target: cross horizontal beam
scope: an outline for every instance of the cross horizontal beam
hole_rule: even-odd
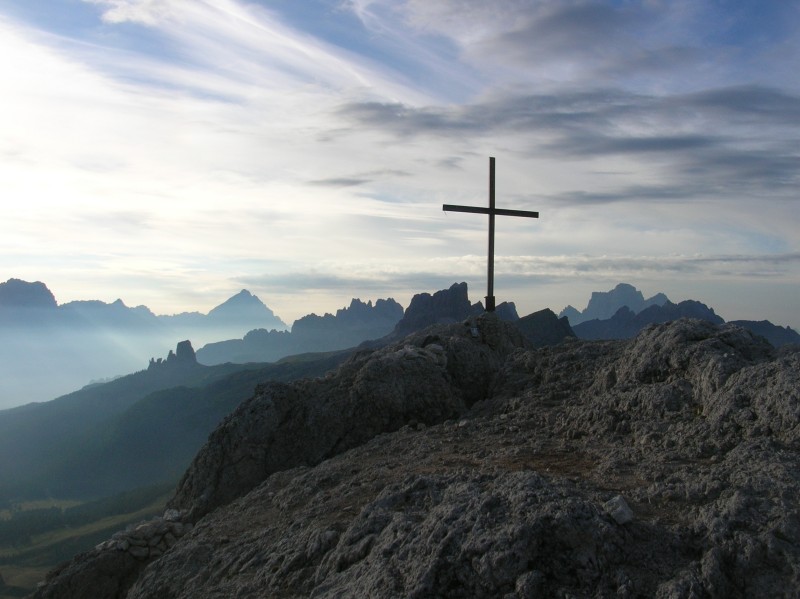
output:
[[[494,208],[477,207],[456,205],[444,204],[443,207],[443,211],[448,212],[460,212],[484,214],[493,214],[497,215],[535,218],[539,218],[539,213],[535,211],[528,211]]]

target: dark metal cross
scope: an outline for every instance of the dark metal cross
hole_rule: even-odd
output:
[[[495,216],[500,215],[533,218],[539,218],[538,212],[517,210],[499,209],[495,207],[495,158],[490,156],[489,193],[489,208],[443,204],[443,211],[447,211],[489,214],[488,260],[488,283],[486,301],[486,311],[492,313],[495,309],[495,299],[493,291],[494,265],[494,240]]]

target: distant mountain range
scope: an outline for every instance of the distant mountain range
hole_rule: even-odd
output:
[[[373,305],[371,301],[366,303],[354,298],[349,307],[338,310],[335,315],[329,313],[322,316],[311,314],[294,321],[290,331],[270,331],[259,329],[248,332],[242,339],[234,339],[208,344],[198,350],[197,357],[201,363],[210,365],[228,362],[240,363],[273,361],[289,355],[320,351],[330,351],[354,347],[362,343],[377,339],[380,344],[384,337],[401,338],[410,332],[435,324],[458,322],[485,310],[480,302],[473,304],[469,301],[467,284],[463,282],[432,294],[426,293],[415,294],[406,312],[394,299],[380,299]],[[496,307],[498,315],[507,320],[519,319],[514,303],[504,302]]]
[[[357,298],[334,314],[310,314],[295,321],[290,329],[260,299],[244,289],[206,314],[195,312],[158,316],[145,306],[127,307],[121,299],[111,303],[93,300],[60,304],[44,283],[10,279],[0,285],[0,408],[51,399],[95,381],[102,381],[143,367],[150,356],[163,355],[181,339],[189,339],[198,347],[197,360],[203,364],[271,362],[293,354],[343,349],[393,333],[399,336],[435,319],[434,314],[447,314],[446,318],[460,320],[483,311],[481,303],[470,304],[464,282],[433,294],[422,293],[415,296],[407,314],[393,298],[364,302]],[[633,337],[645,325],[690,315],[717,323],[720,319],[709,306],[690,300],[674,304],[661,292],[647,299],[632,285],[621,283],[609,292],[594,291],[584,311],[568,305],[557,318],[566,318],[577,336],[588,339]],[[774,345],[799,342],[797,333],[787,327],[779,327],[767,321],[735,321],[769,339]],[[520,320],[513,302],[498,305],[497,314],[508,321]]]
[[[151,359],[147,368],[105,383],[92,384],[51,401],[0,410],[0,504],[35,499],[95,499],[159,482],[176,482],[209,434],[242,402],[254,396],[261,384],[319,376],[373,348],[385,347],[429,326],[458,323],[459,336],[491,339],[491,327],[474,325],[484,306],[469,301],[467,283],[456,283],[446,290],[415,295],[406,311],[391,299],[366,302],[356,299],[335,314],[311,315],[295,321],[291,331],[256,328],[242,338],[204,347],[201,352],[230,351],[223,364],[201,364],[189,340],[174,344],[166,358]],[[12,281],[0,285],[0,332],[14,332],[1,340],[14,342],[13,351],[0,343],[0,366],[7,369],[14,351],[31,362],[28,385],[53,377],[58,361],[71,366],[98,353],[85,353],[76,338],[106,348],[101,334],[74,336],[74,330],[113,331],[115,343],[130,343],[152,324],[158,330],[179,330],[177,323],[240,322],[244,313],[249,318],[277,317],[253,295],[244,290],[205,316],[196,313],[157,318],[145,307],[129,308],[121,302],[74,302],[60,306],[44,284]],[[650,324],[687,317],[723,323],[710,307],[694,300],[672,303],[663,293],[646,300],[634,286],[621,284],[609,292],[594,292],[585,311],[568,307],[558,316],[547,308],[520,318],[513,303],[499,304],[496,315],[514,325],[503,329],[518,331],[515,344],[537,347],[556,345],[576,336],[588,339],[629,337]],[[796,331],[764,321],[735,321],[778,345],[800,341]],[[277,349],[299,352],[274,364],[259,363],[257,352]],[[441,348],[442,327],[418,335],[423,347]],[[392,360],[412,359],[416,354],[407,348],[394,354]],[[260,337],[270,341],[262,346],[246,346]],[[588,320],[570,326],[569,314]],[[307,353],[350,344],[345,350]],[[233,364],[234,353],[248,364]],[[454,342],[450,351],[458,352],[458,341]],[[445,353],[439,357],[447,362],[452,356]],[[460,373],[468,380],[471,372]]]
[[[319,376],[348,359],[355,349],[292,356],[272,364],[225,364],[210,366],[199,364],[190,341],[183,341],[164,359],[152,359],[147,369],[104,383],[92,385],[54,400],[0,411],[0,499],[71,498],[92,499],[148,485],[176,480],[213,428],[242,401],[250,397],[257,385],[270,381],[289,381],[302,377]],[[429,326],[456,323],[484,313],[481,303],[470,304],[467,283],[458,283],[446,290],[416,295],[388,334],[359,345],[363,348],[378,347],[404,339],[406,335]],[[519,328],[534,346],[551,345],[573,335],[565,318],[560,320],[548,309],[520,319],[513,304],[504,304],[499,313],[508,320],[519,321]],[[376,310],[391,320],[398,310],[394,301],[377,302],[374,307],[354,299],[349,308],[330,315],[305,319],[300,335],[309,334],[313,328],[346,331],[345,322],[352,323],[352,331],[362,331],[366,316]]]
[[[153,360],[147,369],[105,383],[92,385],[54,400],[0,411],[0,501],[24,498],[97,498],[155,483],[175,481],[211,431],[226,414],[251,395],[256,385],[267,380],[287,381],[306,376],[317,376],[341,362],[347,355],[326,355],[278,364],[265,364],[205,366],[197,363],[191,344],[185,340],[164,360]]]
[[[676,304],[670,301],[665,294],[659,293],[645,301],[643,294],[632,285],[621,283],[608,292],[593,292],[586,308],[582,312],[568,305],[558,316],[568,318],[574,332],[579,338],[591,340],[632,338],[648,325],[663,323],[683,318],[694,318],[718,324],[726,322],[713,309],[698,301],[686,300]],[[759,321],[738,320],[729,322],[743,327],[767,339],[773,346],[778,347],[788,344],[800,344],[800,335],[789,327],[782,327],[765,320]]]
[[[256,297],[246,290],[241,291],[207,313],[194,312],[157,316],[147,306],[127,307],[120,298],[110,304],[97,300],[75,301],[59,305],[51,292],[43,282],[28,282],[13,278],[0,285],[0,326],[14,328],[60,325],[84,329],[99,328],[130,329],[148,329],[180,334],[192,331],[197,332],[207,329],[225,331],[245,331],[258,327],[288,329],[287,325]]]
[[[181,339],[190,339],[199,344],[243,335],[248,331],[259,328],[286,330],[286,324],[255,296],[245,289],[205,314],[197,312],[158,316],[145,306],[127,307],[121,299],[110,303],[94,300],[69,302],[59,305],[53,294],[44,283],[10,279],[0,285],[0,409],[33,401],[48,400],[79,388],[93,380],[104,380],[143,368],[151,356],[163,355]]]
[[[353,347],[366,340],[381,338],[391,332],[403,316],[403,308],[393,298],[364,303],[359,299],[353,299],[348,307],[338,310],[335,315],[327,313],[323,316],[312,314],[302,317],[294,322],[290,331],[269,330],[262,328],[249,331],[243,338],[222,341],[207,344],[196,353],[201,363],[210,365],[224,363],[271,362],[289,355],[308,352],[329,351]]]
[[[646,300],[642,293],[630,284],[621,283],[609,292],[593,291],[587,306],[582,312],[569,305],[560,312],[559,317],[567,317],[572,327],[590,320],[603,320],[611,318],[622,307],[626,307],[636,314],[651,306],[662,306],[669,300],[665,294],[659,293]]]

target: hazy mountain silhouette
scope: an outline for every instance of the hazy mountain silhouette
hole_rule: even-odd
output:
[[[269,380],[291,380],[305,376],[317,376],[341,362],[347,354],[322,355],[278,364],[265,364],[204,366],[198,363],[190,343],[184,340],[165,359],[151,360],[148,368],[106,383],[92,385],[54,400],[0,411],[0,499],[73,498],[97,498],[153,483],[176,480],[218,422],[240,402],[250,396],[257,384]]]
[[[344,362],[357,348],[293,356],[273,364],[226,364],[211,366],[200,364],[189,341],[182,341],[165,358],[151,359],[148,368],[106,383],[94,384],[54,400],[0,411],[0,500],[12,498],[95,498],[178,478],[219,420],[250,396],[257,385],[270,381],[290,381],[301,377],[318,376]],[[480,304],[469,304],[466,282],[436,293],[417,295],[389,334],[373,342],[378,347],[397,340],[397,331],[416,331],[433,324],[452,323],[475,317]],[[313,329],[334,333],[347,330],[346,323],[352,324],[351,331],[362,332],[365,325],[383,321],[384,331],[401,309],[394,300],[380,300],[373,305],[356,300],[333,316],[304,318],[305,335]],[[545,310],[514,321],[533,345],[539,346],[557,343],[573,335],[565,319],[559,320],[551,311]],[[517,316],[513,304],[505,304],[502,310],[506,316]]]
[[[516,327],[521,331],[534,347],[541,347],[555,345],[569,338],[577,338],[566,317],[557,317],[554,312],[549,309],[545,309],[533,313],[522,318],[515,322]]]
[[[353,299],[348,307],[338,310],[335,315],[328,313],[322,316],[311,314],[294,321],[290,332],[275,330],[258,329],[249,331],[242,339],[232,339],[208,344],[198,350],[198,360],[205,364],[261,362],[274,361],[286,356],[300,353],[339,350],[355,346],[367,340],[380,338],[392,331],[396,324],[403,316],[403,308],[392,298],[365,303],[358,299]]]
[[[593,291],[588,304],[582,312],[570,305],[562,310],[558,317],[568,317],[572,326],[591,320],[599,320],[608,319],[615,315],[620,308],[626,307],[636,314],[653,305],[662,306],[669,300],[665,294],[659,293],[646,300],[642,293],[630,284],[620,283],[613,289],[607,292]]]
[[[188,313],[171,316],[158,316],[145,306],[129,307],[120,299],[110,303],[97,300],[74,301],[59,305],[53,294],[44,283],[10,279],[0,285],[0,409],[33,401],[48,400],[83,386],[92,380],[106,379],[135,370],[150,356],[162,355],[180,339],[190,339],[199,344],[240,335],[251,329],[264,326],[287,328],[282,320],[256,297],[244,290],[206,314]]]
[[[562,311],[560,316],[569,318],[574,333],[580,338],[589,340],[610,339],[623,339],[633,337],[648,325],[663,323],[684,318],[694,318],[717,324],[726,322],[713,309],[699,301],[687,300],[676,304],[668,300],[662,292],[645,301],[643,295],[631,285],[621,283],[610,292],[593,292],[588,306],[582,313],[569,306]],[[788,344],[800,344],[800,335],[789,327],[780,327],[768,321],[737,320],[731,322],[766,338],[773,346],[778,347]],[[611,309],[616,307],[616,311],[610,317],[585,319],[586,315],[605,314]],[[577,317],[577,323],[572,319]]]
[[[728,323],[741,326],[765,338],[775,347],[779,347],[791,344],[800,344],[800,334],[789,326],[784,327],[776,325],[767,320],[756,321],[748,320],[735,320]]]
[[[574,332],[579,338],[588,340],[609,339],[621,339],[633,337],[642,329],[651,324],[663,323],[683,318],[694,318],[722,325],[725,321],[704,303],[688,300],[675,304],[668,301],[663,306],[653,305],[637,314],[626,306],[620,307],[610,319],[595,319],[572,326]]]
[[[225,330],[234,327],[238,329],[245,327],[241,333],[257,328],[262,328],[284,330],[288,328],[284,322],[256,296],[245,290],[241,291],[210,311],[207,315],[197,312],[186,312],[174,315],[159,316],[159,319],[170,327],[178,329],[205,328]]]
[[[4,283],[0,283],[0,308],[37,308],[54,309],[58,306],[55,297],[43,282],[28,282],[18,279],[13,278]]]

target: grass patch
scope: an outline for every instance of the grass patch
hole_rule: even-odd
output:
[[[0,549],[0,573],[5,581],[5,586],[0,586],[0,599],[10,599],[16,597],[23,597],[34,591],[38,582],[42,581],[50,570],[80,553],[87,551],[127,526],[162,514],[166,503],[172,493],[165,493],[147,505],[131,512],[104,517],[81,525],[46,532],[32,537],[31,541],[23,546]]]
[[[13,509],[0,509],[0,520],[7,520],[11,519],[15,511],[26,511],[38,509],[47,509],[53,507],[61,509],[66,509],[80,505],[85,502],[76,500],[43,499],[45,500],[35,500],[19,502],[13,502]]]

